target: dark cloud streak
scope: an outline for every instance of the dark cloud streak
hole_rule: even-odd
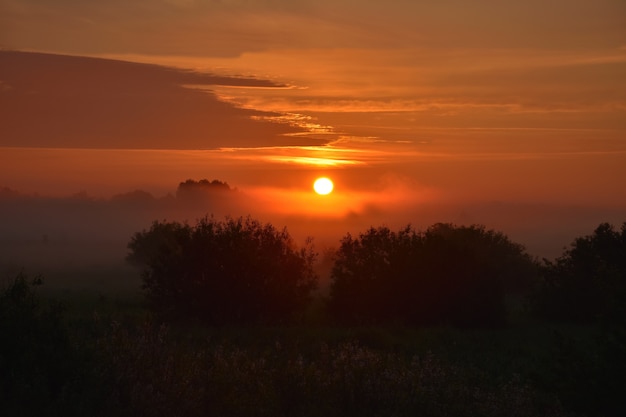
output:
[[[185,85],[227,85],[255,87],[283,87],[270,81],[248,78],[223,77],[153,65],[92,58],[11,51],[0,51],[0,112],[3,116],[3,122],[0,126],[0,146],[13,147],[104,148],[131,149],[213,149],[223,147],[242,147],[319,144],[319,140],[285,134],[303,132],[299,128],[282,124],[253,120],[253,116],[270,116],[279,114],[248,109],[242,109],[218,100],[211,91],[186,88]]]

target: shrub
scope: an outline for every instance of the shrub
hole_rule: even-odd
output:
[[[287,321],[306,306],[317,278],[312,268],[316,255],[309,240],[302,249],[297,249],[286,229],[277,230],[270,224],[263,224],[250,218],[227,219],[221,222],[206,216],[194,226],[172,222],[154,222],[150,230],[136,233],[129,244],[131,252],[127,259],[143,268],[143,286],[154,310],[166,319],[196,319],[208,324],[243,323],[277,323]]]
[[[460,227],[448,224],[436,224],[422,233],[415,232],[410,226],[395,232],[385,227],[373,228],[355,238],[348,234],[342,241],[331,276],[330,311],[340,320],[353,323],[391,321],[420,324],[488,325],[500,323],[506,318],[505,298],[506,294],[518,294],[527,289],[534,270],[534,262],[524,251],[522,246],[511,242],[505,235],[478,226]]]
[[[576,238],[568,249],[553,262],[544,261],[540,283],[533,297],[534,313],[544,319],[573,323],[579,328],[589,328],[591,336],[584,339],[559,335],[549,370],[552,374],[552,380],[547,383],[557,391],[565,406],[590,416],[620,416],[626,413],[626,222],[619,231],[607,222],[598,226],[591,235]]]
[[[596,228],[592,235],[577,238],[563,254],[553,262],[545,260],[542,270],[542,279],[534,298],[535,313],[545,318],[582,323],[601,322],[626,324],[626,231],[626,222],[618,232],[611,224],[603,223]]]

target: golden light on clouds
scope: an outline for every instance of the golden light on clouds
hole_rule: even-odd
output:
[[[625,2],[620,0],[573,0],[567,5],[541,0],[472,2],[453,0],[441,3],[423,0],[355,2],[351,0],[200,1],[174,0],[83,2],[78,9],[72,0],[57,2],[0,0],[0,62],[0,166],[0,186],[27,192],[67,194],[82,190],[102,198],[137,188],[161,196],[174,192],[180,180],[209,178],[225,181],[254,200],[238,207],[243,215],[251,211],[297,217],[331,218],[344,223],[349,216],[379,214],[364,221],[373,225],[374,219],[406,220],[399,212],[414,213],[424,201],[448,205],[457,214],[467,204],[495,202],[607,206],[622,214],[626,205],[626,49]],[[338,187],[324,198],[310,190],[312,181],[324,172]],[[385,184],[386,178],[404,178],[396,183]],[[442,215],[437,221],[455,221]],[[518,219],[509,224],[527,225]]]
[[[224,158],[235,160],[263,162],[297,165],[303,167],[333,167],[337,168],[342,167],[359,166],[374,162],[384,157],[385,153],[378,150],[354,149],[330,145],[323,146],[296,146],[274,147],[246,148],[223,148],[213,152],[219,153]]]
[[[362,164],[362,162],[350,160],[324,158],[300,156],[268,156],[263,159],[272,162],[289,163],[303,165],[317,166],[332,167],[350,165],[355,165]]]

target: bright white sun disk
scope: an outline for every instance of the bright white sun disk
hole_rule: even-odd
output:
[[[322,178],[318,178],[314,183],[313,187],[316,193],[320,194],[321,195],[326,195],[332,192],[333,188],[333,183],[330,179],[323,177]]]

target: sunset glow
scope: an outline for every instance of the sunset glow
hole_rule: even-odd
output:
[[[310,236],[323,227],[309,223],[333,218],[331,242],[342,232],[393,221],[427,228],[430,221],[480,222],[520,236],[528,244],[563,246],[557,236],[573,236],[600,221],[620,222],[626,210],[626,48],[625,5],[620,1],[570,2],[566,8],[536,0],[522,3],[489,1],[475,5],[459,0],[440,5],[426,1],[363,2],[357,6],[351,1],[200,2],[157,0],[137,6],[134,2],[87,3],[78,8],[67,2],[51,5],[0,0],[3,30],[0,39],[0,186],[25,195],[70,196],[80,192],[103,200],[137,189],[160,199],[174,194],[178,183],[189,179],[220,179],[238,190],[243,202],[233,207],[198,206],[199,211],[238,215],[259,215]],[[310,186],[322,171],[341,186],[341,192],[312,193]],[[529,229],[530,210],[533,219],[552,228]]]

